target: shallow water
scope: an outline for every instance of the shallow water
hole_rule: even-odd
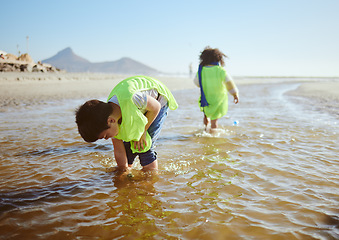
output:
[[[339,239],[339,165],[338,161],[339,149],[338,118],[311,104],[305,99],[285,95],[284,93],[297,87],[297,83],[240,85],[241,99],[238,105],[230,104],[229,115],[219,121],[221,128],[216,137],[203,132],[202,116],[197,107],[198,89],[175,91],[174,94],[180,105],[178,110],[170,112],[158,143],[159,176],[142,175],[139,164],[135,164],[132,178],[117,176],[110,168],[115,166],[111,143],[101,140],[92,144],[85,143],[78,135],[74,121],[74,109],[86,99],[55,102],[47,105],[0,113],[0,233],[1,239],[290,239]]]

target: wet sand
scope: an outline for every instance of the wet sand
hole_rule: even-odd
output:
[[[294,91],[292,93],[296,95],[312,98],[322,99],[324,101],[329,101],[333,100],[334,101],[338,101],[339,99],[339,82],[314,82],[312,83],[305,83],[300,86]]]
[[[307,98],[308,102],[309,103],[303,102],[310,105],[316,106],[316,109],[320,109],[324,111],[328,112],[339,117],[339,81],[330,82],[321,82],[303,83],[295,90],[288,92],[289,95],[297,96]]]

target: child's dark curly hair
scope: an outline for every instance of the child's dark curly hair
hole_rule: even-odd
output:
[[[225,65],[224,61],[224,57],[226,57],[226,58],[228,57],[217,48],[214,49],[208,46],[201,52],[200,59],[200,64],[203,66],[209,65],[214,62],[220,62],[220,65],[223,66]]]
[[[95,142],[98,138],[99,134],[103,131],[109,128],[107,121],[108,117],[112,114],[113,110],[110,104],[94,99],[95,100],[90,100],[86,102],[76,110],[76,121],[78,128],[79,133],[86,142]]]

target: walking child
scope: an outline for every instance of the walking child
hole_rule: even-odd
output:
[[[84,103],[76,112],[76,121],[79,132],[83,139],[88,142],[93,142],[99,139],[111,139],[114,147],[114,154],[118,170],[125,171],[131,166],[138,155],[140,162],[144,170],[157,170],[158,166],[157,159],[157,154],[154,150],[154,144],[158,137],[169,109],[174,110],[178,107],[177,103],[172,94],[166,86],[160,82],[150,77],[142,76],[135,76],[123,80],[115,86],[109,95],[106,103],[98,100],[90,100]]]
[[[203,111],[204,115],[203,122],[205,126],[206,132],[208,125],[211,121],[211,134],[218,128],[218,119],[226,115],[228,108],[228,91],[233,96],[235,104],[239,103],[238,90],[230,75],[226,71],[224,67],[224,59],[226,55],[216,48],[205,47],[200,56],[200,63],[197,75],[194,80],[194,82],[200,89],[200,97],[199,102],[201,111]]]

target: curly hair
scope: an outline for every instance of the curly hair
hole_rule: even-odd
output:
[[[78,130],[82,138],[87,142],[95,142],[98,138],[99,134],[103,131],[109,128],[107,121],[108,117],[112,114],[113,110],[109,103],[107,103],[97,100],[89,100],[77,109],[75,114],[76,116],[76,121],[78,128]]]
[[[214,48],[214,49],[208,46],[201,52],[200,59],[200,64],[203,66],[209,65],[214,62],[220,62],[220,65],[223,66],[225,65],[224,61],[224,57],[226,58],[228,57],[217,48]]]

